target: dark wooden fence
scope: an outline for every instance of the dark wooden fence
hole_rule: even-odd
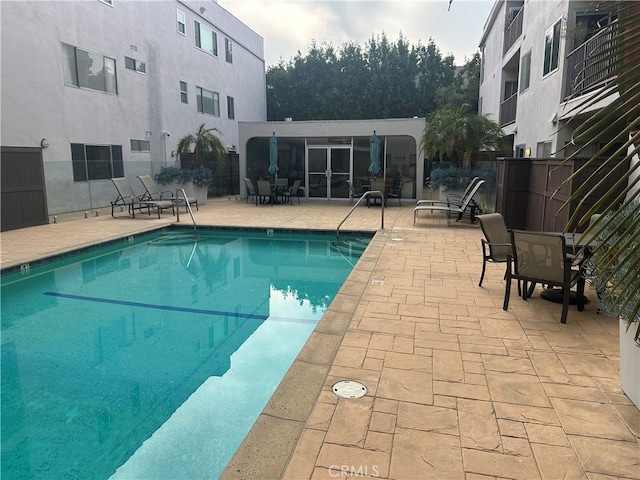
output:
[[[577,210],[584,214],[619,179],[623,171],[629,168],[628,162],[600,188],[586,199],[582,207],[579,207],[579,201],[571,202],[567,207],[561,208],[578,186],[584,183],[601,163],[591,165],[581,174],[562,188],[559,188],[561,184],[586,163],[587,159],[575,159],[564,164],[562,159],[550,158],[497,158],[496,211],[503,214],[508,228],[536,231],[562,231],[567,225],[572,214]],[[576,225],[569,225],[570,230]]]

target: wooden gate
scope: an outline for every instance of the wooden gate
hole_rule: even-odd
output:
[[[41,148],[13,147],[2,147],[0,151],[1,205],[1,230],[4,231],[49,223],[46,197],[42,153]]]

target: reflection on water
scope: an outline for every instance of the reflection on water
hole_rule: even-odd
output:
[[[325,240],[218,236],[197,238],[167,235],[149,242],[109,248],[103,252],[64,261],[59,265],[33,269],[28,276],[15,275],[2,279],[2,476],[8,478],[107,478],[137,450],[135,459],[144,455],[141,445],[165,424],[179,429],[176,412],[205,391],[213,422],[220,422],[219,432],[207,432],[220,452],[203,467],[202,477],[222,469],[250,427],[325,309],[344,281],[359,252],[346,259]],[[261,376],[261,393],[247,396],[246,387],[256,381],[248,375]],[[255,359],[257,367],[242,367],[262,349],[269,358],[268,362]],[[225,420],[235,415],[243,419],[231,428],[225,428]],[[279,348],[261,347],[256,353],[247,346],[265,342]],[[247,417],[239,408],[246,408],[254,417]],[[228,449],[222,446],[231,435]],[[287,328],[284,337],[278,325]]]

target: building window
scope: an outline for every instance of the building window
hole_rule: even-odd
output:
[[[504,98],[505,102],[507,100],[517,93],[518,87],[518,82],[516,81],[505,81],[504,94]]]
[[[73,173],[75,182],[115,178],[124,176],[122,149],[121,145],[89,145],[72,143],[71,148]]]
[[[196,47],[212,55],[216,56],[218,55],[217,44],[217,34],[213,31],[204,25],[197,21],[194,21],[195,31],[195,41]]]
[[[539,158],[548,158],[552,156],[552,142],[550,141],[546,141],[544,142],[538,142],[536,146],[536,157]]]
[[[228,118],[231,119],[235,119],[234,97],[227,96],[227,108]]]
[[[98,54],[82,50],[73,46],[62,44],[64,80],[65,84],[78,87],[87,88],[113,94],[117,94],[116,68],[116,63],[114,59]]]
[[[197,108],[198,112],[216,116],[219,117],[220,115],[219,102],[219,95],[217,92],[209,91],[200,87],[196,87],[197,99]]]
[[[520,72],[521,72],[520,81],[520,91],[521,93],[525,91],[529,88],[530,84],[531,57],[531,49],[522,57],[521,63],[521,67]]]
[[[226,62],[231,63],[233,63],[232,54],[232,41],[227,38],[225,38],[225,50]]]
[[[128,69],[133,70],[139,73],[146,74],[146,63],[129,57],[125,57],[125,67]]]
[[[177,29],[178,33],[185,35],[186,35],[186,16],[184,12],[178,9],[177,10]]]
[[[150,141],[146,140],[139,140],[131,139],[130,141],[131,147],[131,151],[134,152],[150,152]]]
[[[555,71],[558,67],[558,63],[560,43],[561,19],[555,25],[548,30],[545,35],[545,48],[543,72],[543,76]]]
[[[180,81],[180,92],[181,102],[186,104],[188,103],[187,84],[188,83]]]

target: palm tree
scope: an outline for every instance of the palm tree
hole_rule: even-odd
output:
[[[199,168],[204,166],[205,158],[212,153],[218,162],[223,162],[226,154],[225,148],[220,139],[214,132],[221,134],[220,130],[216,128],[207,128],[203,122],[198,128],[195,134],[189,134],[180,139],[176,149],[177,155],[193,154],[191,168]]]
[[[640,50],[640,2],[618,0],[610,2],[618,18],[618,34],[607,43],[603,50],[594,53],[599,55],[596,65],[603,65],[602,69],[596,68],[592,75],[600,76],[613,66],[616,74],[610,83],[579,105],[574,112],[573,118],[580,123],[574,134],[574,143],[585,145],[567,159],[567,162],[592,147],[598,152],[567,180],[565,184],[575,179],[599,159],[606,158],[602,164],[594,170],[590,177],[578,187],[567,201],[563,208],[574,202],[580,201],[576,212],[580,211],[585,199],[593,195],[609,176],[620,169],[624,171],[622,179],[603,195],[598,192],[599,200],[584,215],[575,213],[567,224],[587,225],[592,215],[601,211],[605,212],[586,229],[599,239],[593,253],[589,278],[594,285],[602,287],[604,294],[604,307],[609,313],[626,319],[628,327],[636,321],[635,339],[640,336],[640,207],[638,200],[640,179],[640,64],[637,60]],[[579,120],[580,116],[597,102],[606,98],[613,99],[607,106],[585,120]],[[621,194],[614,193],[621,186],[625,188]],[[604,148],[597,147],[605,142]]]
[[[484,151],[492,152],[508,148],[505,137],[499,125],[484,115],[478,115],[469,111],[466,104],[458,109],[444,108],[436,111],[428,117],[421,141],[421,147],[427,159],[437,158],[442,162],[446,156],[451,162],[453,167],[463,168],[468,171],[473,168],[479,152]]]

